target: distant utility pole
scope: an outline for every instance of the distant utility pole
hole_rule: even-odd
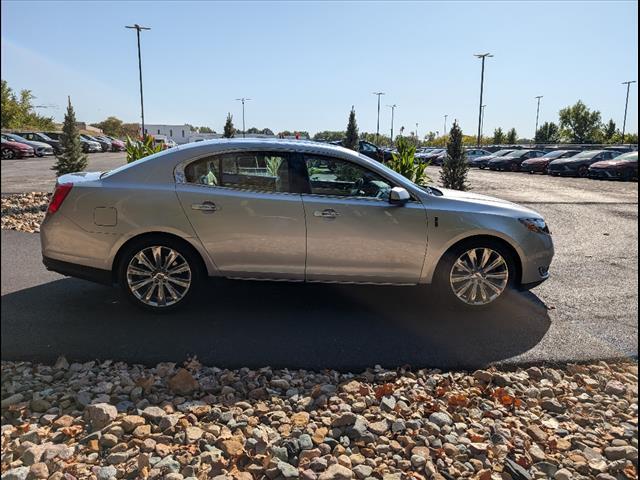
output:
[[[485,59],[488,57],[493,57],[493,55],[489,53],[483,54],[474,54],[474,56],[482,60],[481,78],[480,93],[479,112],[478,127],[478,131],[477,146],[479,147],[481,143],[481,133],[482,111],[483,89],[484,77]]]
[[[487,106],[486,104],[481,106],[482,110],[481,121],[481,128],[480,135],[482,139],[483,131],[484,117],[485,107]]]
[[[626,128],[626,123],[627,113],[628,103],[630,84],[635,83],[637,82],[635,81],[625,81],[627,82],[622,82],[623,86],[625,83],[627,86],[626,98],[625,105],[625,109],[623,125],[622,136],[622,144],[624,144],[624,140]]]
[[[241,101],[242,103],[242,135],[244,139],[245,137],[245,103],[246,101],[250,101],[252,99],[243,97],[241,98],[234,99],[237,101]]]
[[[137,24],[132,25],[134,26],[125,26],[125,28],[134,29],[136,30],[137,38],[138,59],[139,67],[139,78],[140,90],[141,112],[141,134],[143,138],[146,136],[145,127],[144,113],[143,90],[141,59],[140,36],[140,30],[149,30],[152,28],[141,26]]]
[[[416,121],[416,133],[415,131],[416,137],[416,145],[418,145],[420,140],[419,141],[418,124]]]
[[[535,139],[535,135],[537,135],[538,127],[539,116],[540,104],[541,98],[543,98],[543,96],[541,95],[535,97],[537,100],[537,108],[536,119],[534,135],[534,139]]]
[[[446,132],[447,130],[447,119],[448,115],[444,115],[444,128],[443,132],[447,133]]]
[[[377,95],[377,120],[376,141],[376,146],[379,142],[379,135],[380,105],[380,96],[386,94],[383,92],[373,92],[374,95]]]
[[[391,143],[393,146],[394,140],[393,132],[394,126],[394,114],[395,108],[398,106],[395,104],[391,105],[387,105],[387,107],[391,108],[392,115],[391,116]]]

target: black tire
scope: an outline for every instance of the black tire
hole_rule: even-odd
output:
[[[510,170],[513,172],[517,172],[520,171],[520,165],[516,163],[512,163],[510,166]]]
[[[585,165],[583,165],[579,167],[578,172],[578,176],[582,178],[586,178],[588,175],[588,171],[589,167]]]
[[[2,149],[1,156],[2,154],[2,159],[14,159],[15,157],[15,152],[12,150],[8,148],[4,149]]]
[[[439,297],[448,307],[470,311],[478,311],[499,306],[512,292],[517,290],[517,271],[515,260],[511,251],[502,242],[488,238],[481,239],[471,239],[468,241],[462,242],[452,248],[441,258],[434,275],[434,286],[439,295]],[[506,286],[500,295],[490,303],[482,305],[471,305],[458,298],[451,287],[450,276],[454,264],[461,255],[474,248],[477,249],[488,248],[502,256],[506,263],[508,271],[508,281]]]
[[[186,305],[194,296],[203,282],[206,272],[199,254],[186,242],[171,237],[160,235],[146,236],[125,246],[125,250],[121,253],[119,263],[117,267],[117,280],[127,299],[135,305],[145,310],[157,313],[164,313],[173,311]],[[190,284],[179,300],[174,303],[163,306],[156,306],[145,302],[136,296],[129,285],[127,270],[134,257],[140,252],[153,247],[160,247],[173,250],[179,254],[188,266],[190,271]],[[181,292],[182,288],[176,288],[177,292]]]

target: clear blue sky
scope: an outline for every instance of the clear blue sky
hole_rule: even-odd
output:
[[[491,51],[496,57],[487,60],[485,78],[485,134],[497,127],[515,127],[521,136],[533,135],[536,109],[535,95],[543,95],[540,121],[557,120],[557,110],[580,99],[622,126],[625,90],[622,81],[638,79],[638,2],[630,2],[302,2],[38,2],[2,0],[2,77],[15,89],[31,88],[40,104],[58,104],[59,110],[41,110],[62,119],[67,95],[71,95],[79,121],[97,122],[112,114],[128,122],[139,121],[138,73],[135,32],[123,26],[136,23],[153,27],[142,39],[146,123],[207,125],[221,132],[226,113],[231,111],[238,126],[242,111],[235,97],[252,97],[247,106],[247,127],[314,131],[345,129],[349,108],[355,104],[360,131],[376,131],[376,99],[372,91],[384,91],[380,131],[389,132],[390,112],[384,105],[396,102],[396,132],[403,124],[409,132],[419,123],[420,134],[443,129],[443,115],[458,119],[465,133],[473,134],[477,127],[480,63],[472,54]],[[631,87],[627,131],[637,131],[637,84]]]

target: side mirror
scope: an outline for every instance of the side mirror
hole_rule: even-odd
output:
[[[388,198],[389,203],[396,205],[403,205],[409,201],[410,196],[407,190],[401,187],[393,187],[390,191],[389,196],[389,200]]]

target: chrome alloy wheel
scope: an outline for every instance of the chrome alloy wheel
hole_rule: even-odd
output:
[[[507,286],[509,278],[509,269],[506,261],[499,253],[489,248],[484,247],[470,249],[462,254],[454,263],[450,273],[450,285],[453,292],[461,301],[469,305],[476,306],[486,305],[492,302],[502,294]]]
[[[191,267],[182,255],[174,249],[164,246],[150,246],[140,251],[134,255],[128,265],[126,272],[126,277],[129,288],[135,297],[144,304],[155,307],[167,307],[177,303],[186,295],[191,285],[192,277]]]

